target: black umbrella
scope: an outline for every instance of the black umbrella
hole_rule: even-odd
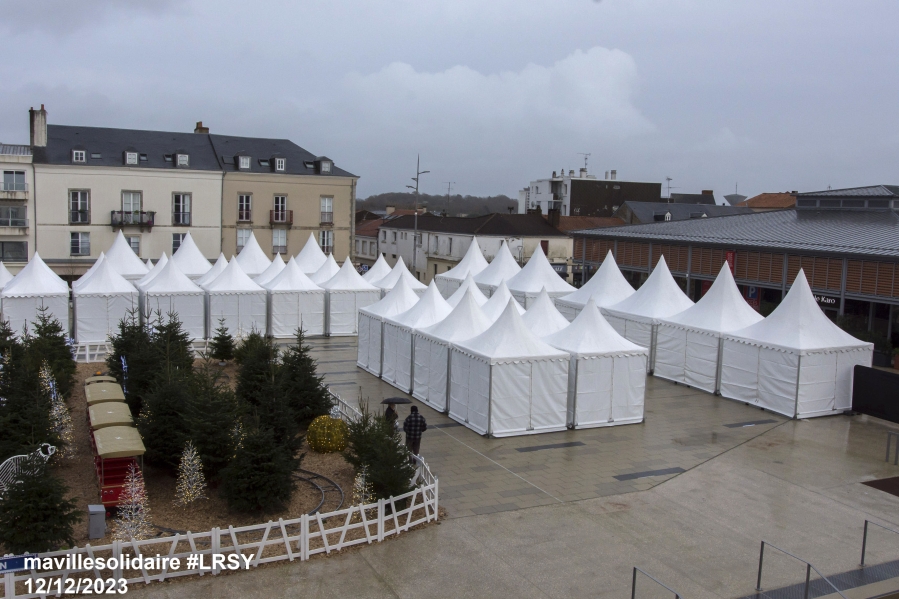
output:
[[[380,402],[382,405],[391,404],[411,404],[412,402],[411,400],[403,397],[393,397],[391,398],[387,398]]]

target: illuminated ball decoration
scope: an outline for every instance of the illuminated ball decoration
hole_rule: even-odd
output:
[[[326,415],[315,418],[311,423],[308,428],[306,437],[309,447],[314,451],[318,453],[327,453],[343,451],[347,445],[347,439],[348,429],[346,424],[343,420]]]

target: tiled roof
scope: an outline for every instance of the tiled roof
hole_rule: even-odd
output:
[[[559,216],[558,230],[565,232],[590,228],[594,228],[618,226],[625,224],[622,219],[615,217],[572,216]]]
[[[577,231],[577,234],[597,238],[704,245],[728,248],[754,248],[785,251],[800,251],[845,255],[899,258],[899,215],[889,210],[874,211],[840,210],[776,210],[713,218],[676,221]]]
[[[698,194],[676,193],[670,193],[670,198],[673,203],[675,203],[714,205],[716,202],[713,194]]]
[[[523,237],[558,237],[567,235],[558,229],[549,225],[543,217],[535,214],[515,214],[493,213],[488,215],[475,217],[444,217],[427,214],[418,216],[418,230],[442,233],[454,233],[484,236]],[[402,216],[385,223],[384,227],[410,230],[414,228],[414,216]]]
[[[384,219],[367,219],[356,224],[355,233],[356,236],[371,237],[377,237],[380,226],[384,223]]]
[[[899,197],[899,186],[895,185],[876,185],[870,186],[819,191],[813,192],[804,192],[796,195],[801,198],[817,197]]]
[[[752,208],[791,208],[796,206],[796,195],[786,192],[780,193],[762,193],[737,204],[738,206]]]
[[[678,221],[699,218],[715,217],[752,212],[749,208],[730,206],[720,206],[712,204],[698,204],[655,202],[633,202],[629,201],[624,204],[636,217],[641,224],[655,222],[657,214],[661,218],[667,213],[671,213],[671,220]]]
[[[29,156],[32,154],[30,146],[26,145],[8,144],[0,143],[0,155],[25,156]]]

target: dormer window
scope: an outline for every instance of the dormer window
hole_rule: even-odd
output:
[[[102,159],[102,154],[100,153],[91,153],[90,157],[94,160],[98,160]]]
[[[86,150],[73,150],[72,155],[72,161],[75,163],[86,163]]]
[[[148,155],[146,154],[140,154],[139,157],[139,161],[142,162],[147,162],[148,160]]]
[[[266,159],[259,159],[259,165],[262,167],[269,167],[270,165],[270,161]]]
[[[238,156],[239,164],[239,169],[250,169],[251,158],[248,156]]]
[[[278,171],[282,172],[286,170],[286,159],[284,158],[275,158],[275,170]]]
[[[125,165],[138,165],[138,152],[125,152]]]
[[[174,159],[172,154],[167,154],[165,155],[164,156],[164,160],[167,162],[172,163]]]
[[[179,167],[189,167],[189,154],[180,154],[180,153],[176,155],[176,165]]]
[[[324,173],[330,173],[331,171],[331,162],[326,160],[325,160],[321,162],[321,172]]]

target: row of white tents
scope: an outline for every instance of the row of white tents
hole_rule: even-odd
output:
[[[649,351],[645,369],[656,376],[762,407],[792,417],[809,417],[840,413],[850,408],[854,365],[871,365],[874,345],[852,337],[834,324],[818,307],[803,271],[799,272],[786,296],[774,312],[765,319],[745,302],[726,263],[706,295],[694,305],[671,275],[663,256],[643,285],[636,292],[621,273],[610,252],[595,275],[581,289],[573,290],[554,272],[539,247],[524,268],[519,268],[505,244],[491,263],[485,261],[475,239],[458,266],[436,277],[437,287],[448,297],[469,278],[488,297],[503,285],[529,311],[538,301],[540,290],[545,289],[560,314],[572,322],[591,300],[618,335]],[[546,328],[552,329],[553,315],[543,310],[540,317],[524,317],[528,330],[547,341]],[[421,353],[431,360],[429,347],[422,342]],[[420,370],[426,357],[414,362]],[[452,341],[461,341],[460,333],[455,333]],[[436,361],[442,360],[443,354],[438,352]]]

